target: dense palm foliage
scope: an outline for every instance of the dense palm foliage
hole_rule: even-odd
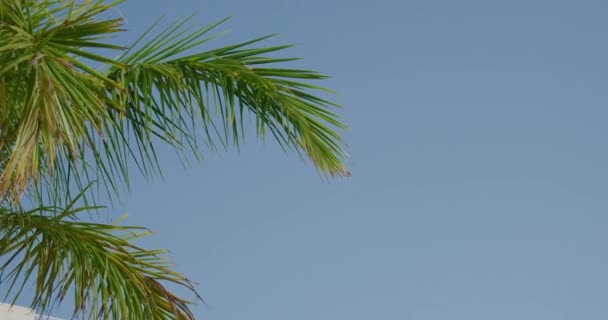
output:
[[[29,283],[35,287],[32,307],[42,311],[72,295],[76,315],[91,318],[134,319],[191,319],[190,302],[172,294],[163,286],[170,282],[194,290],[188,279],[171,270],[161,251],[144,249],[131,244],[131,239],[148,234],[145,229],[80,221],[79,212],[94,209],[94,189],[101,187],[113,198],[129,182],[129,168],[137,168],[140,173],[150,176],[161,172],[154,147],[164,142],[178,151],[198,157],[215,147],[242,143],[248,115],[252,116],[258,137],[271,136],[283,147],[307,156],[321,172],[331,175],[346,175],[342,142],[335,129],[344,128],[331,109],[338,106],[314,93],[327,90],[309,82],[326,78],[317,72],[283,67],[284,63],[296,59],[276,57],[276,53],[290,46],[258,46],[266,37],[216,49],[204,49],[217,34],[212,33],[223,21],[198,26],[192,16],[161,28],[152,27],[134,43],[127,47],[116,44],[115,34],[123,31],[123,22],[114,9],[121,1],[0,0],[0,244],[2,286],[6,286],[7,299],[17,299]]]

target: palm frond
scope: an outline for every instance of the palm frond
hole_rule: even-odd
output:
[[[0,193],[3,199],[20,197],[28,185],[36,185],[41,176],[54,176],[57,162],[81,160],[78,156],[86,146],[86,139],[90,129],[100,131],[109,120],[105,92],[107,85],[114,85],[111,81],[81,61],[82,57],[108,64],[111,60],[98,55],[81,51],[80,47],[112,47],[96,41],[101,35],[120,31],[121,19],[97,20],[93,16],[110,9],[100,1],[77,4],[73,1],[9,1],[0,2],[0,59],[3,63],[0,67],[0,163]]]
[[[85,222],[78,219],[77,213],[95,208],[89,207],[72,208],[40,207],[29,211],[12,211],[0,208],[0,255],[7,257],[0,267],[0,284],[7,286],[5,300],[12,296],[16,302],[27,284],[34,282],[34,295],[31,307],[43,313],[55,302],[61,303],[72,290],[73,292],[74,316],[93,319],[194,319],[189,302],[178,297],[165,288],[164,283],[172,283],[186,288],[195,293],[193,286],[186,278],[172,270],[163,250],[147,250],[131,244],[132,240],[148,235],[150,232],[142,228]]]
[[[245,120],[248,113],[254,116],[257,135],[263,137],[270,133],[284,149],[290,148],[307,155],[321,172],[339,176],[349,174],[343,163],[346,156],[341,139],[336,130],[346,128],[332,110],[340,106],[310,92],[332,92],[309,81],[326,79],[325,75],[313,71],[265,66],[299,60],[295,58],[276,58],[265,56],[282,51],[292,46],[251,47],[273,36],[266,36],[230,46],[194,53],[189,52],[215,38],[217,34],[207,35],[225,20],[198,27],[188,26],[188,18],[171,24],[145,44],[138,44],[141,39],[118,59],[128,68],[113,66],[105,74],[126,90],[113,90],[111,94],[126,111],[114,113],[116,123],[105,137],[113,147],[102,153],[114,157],[108,166],[118,176],[132,158],[144,172],[158,172],[160,167],[156,158],[154,138],[168,143],[179,150],[190,151],[196,155],[201,152],[197,138],[202,133],[207,146],[213,149],[217,145],[239,145],[244,138]],[[127,135],[134,140],[126,143]],[[135,144],[137,149],[126,149]]]
[[[179,38],[170,37],[172,41],[156,45],[153,50],[141,49],[122,59],[125,64],[129,64],[129,68],[112,68],[107,76],[127,89],[128,93],[114,92],[116,99],[123,99],[126,106],[126,125],[133,129],[139,145],[145,145],[150,149],[154,149],[150,135],[154,135],[179,148],[196,146],[196,130],[201,128],[211,146],[217,141],[225,145],[233,143],[238,145],[243,137],[244,121],[247,111],[255,116],[258,135],[263,137],[268,130],[282,145],[303,150],[321,171],[334,175],[346,175],[347,171],[343,164],[344,154],[340,137],[333,128],[345,129],[331,109],[339,106],[306,91],[311,89],[330,92],[326,89],[306,83],[300,80],[319,80],[327,77],[315,71],[281,68],[262,68],[257,65],[282,62],[293,59],[264,57],[260,55],[282,50],[290,46],[283,46],[243,49],[247,46],[268,38],[264,37],[249,42],[182,57],[176,57],[191,47],[195,37],[208,30],[208,26]]]
[[[224,20],[201,26],[192,25],[192,17],[176,21],[146,42],[144,35],[117,59],[108,58],[87,49],[122,50],[122,46],[104,42],[104,37],[122,30],[122,19],[98,19],[98,15],[121,1],[105,5],[101,1],[78,4],[74,1],[50,1],[52,10],[42,2],[26,1],[33,7],[26,9],[13,0],[0,7],[0,60],[10,62],[0,68],[0,107],[3,111],[0,118],[0,193],[19,197],[29,185],[46,187],[46,180],[58,185],[55,190],[69,190],[69,184],[81,180],[80,188],[92,179],[100,179],[111,194],[116,194],[120,185],[128,184],[130,163],[134,163],[148,177],[160,172],[154,140],[164,141],[179,151],[191,151],[198,156],[205,152],[199,140],[201,133],[207,146],[239,144],[243,141],[247,114],[253,115],[258,136],[273,135],[282,147],[306,154],[320,171],[332,175],[347,175],[343,143],[336,130],[345,129],[333,109],[340,106],[318,96],[315,92],[332,92],[311,82],[327,78],[319,72],[272,66],[297,59],[266,56],[281,52],[291,46],[254,47],[270,36],[210,50],[200,49],[219,34],[212,33]],[[101,67],[95,69],[85,62],[93,61]]]

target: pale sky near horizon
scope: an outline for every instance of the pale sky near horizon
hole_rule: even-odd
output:
[[[334,77],[324,83],[339,93],[332,99],[345,106],[340,112],[351,129],[343,134],[349,145],[351,178],[328,182],[320,178],[310,164],[293,155],[285,156],[270,139],[263,145],[252,138],[241,150],[217,153],[187,169],[163,150],[165,180],[148,183],[134,174],[132,191],[116,209],[116,216],[129,211],[127,223],[144,225],[158,232],[143,245],[170,249],[178,270],[193,278],[207,303],[194,307],[198,318],[212,320],[361,320],[378,319],[419,320],[579,320],[608,320],[608,148],[608,45],[606,41],[608,1],[524,0],[514,1],[474,0],[349,1],[248,0],[131,0],[120,7],[130,30],[117,41],[127,44],[165,12],[169,20],[201,9],[200,18],[207,21],[234,16],[222,29],[232,31],[208,46],[221,45],[277,32],[281,35],[267,43],[296,43],[286,54],[305,58],[295,65],[320,70]],[[65,317],[70,315],[68,305],[58,308],[55,315]]]

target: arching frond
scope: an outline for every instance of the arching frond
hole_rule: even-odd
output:
[[[173,37],[171,31],[158,37],[167,36],[173,40],[159,44],[150,49],[144,47],[119,60],[130,66],[126,68],[111,67],[108,77],[127,89],[127,93],[115,92],[116,99],[124,99],[126,106],[126,124],[137,133],[138,144],[153,148],[152,140],[148,137],[152,134],[176,146],[196,146],[196,129],[205,133],[210,146],[218,139],[223,144],[239,144],[243,136],[244,118],[248,112],[255,116],[258,135],[264,136],[268,130],[282,145],[302,150],[321,171],[333,175],[346,175],[347,171],[342,162],[344,155],[339,135],[332,128],[344,128],[330,108],[339,107],[331,102],[311,94],[307,90],[329,90],[300,81],[325,79],[324,75],[313,71],[281,68],[262,67],[261,65],[282,62],[293,59],[273,59],[261,55],[285,49],[290,46],[255,48],[248,47],[267,38],[263,37],[249,42],[182,57],[178,56],[192,46],[192,39],[199,35],[197,30],[180,38]],[[207,31],[208,27],[202,27],[201,31]]]
[[[27,211],[11,211],[0,208],[0,255],[6,257],[0,268],[0,283],[7,289],[5,299],[17,300],[27,284],[34,282],[34,295],[31,307],[43,313],[54,303],[63,301],[72,290],[74,299],[74,315],[81,319],[195,319],[189,307],[190,302],[175,296],[163,284],[170,283],[185,287],[194,292],[192,285],[185,277],[171,270],[163,250],[147,250],[131,244],[131,240],[150,234],[143,228],[84,222],[79,220],[77,214],[82,211],[93,209],[89,207],[63,209],[52,207],[41,207]]]
[[[283,146],[306,154],[320,171],[332,175],[345,175],[343,143],[335,130],[345,128],[333,111],[337,105],[316,95],[314,91],[330,91],[309,82],[327,78],[318,72],[271,66],[296,59],[267,57],[267,54],[279,52],[291,46],[252,47],[269,37],[264,37],[222,48],[201,50],[216,35],[209,35],[222,21],[199,27],[190,25],[192,18],[180,20],[166,28],[147,42],[141,39],[116,60],[87,49],[123,50],[123,47],[103,41],[103,37],[121,30],[122,19],[99,19],[97,15],[108,10],[113,4],[101,5],[102,1],[83,3],[52,1],[51,11],[42,2],[30,1],[32,7],[14,5],[22,1],[6,1],[0,13],[0,60],[9,62],[0,69],[0,98],[5,101],[0,127],[3,133],[0,143],[1,158],[0,192],[19,196],[29,184],[40,185],[48,175],[57,186],[53,190],[67,190],[70,182],[80,181],[85,184],[92,179],[102,179],[111,190],[128,181],[128,163],[134,160],[144,174],[156,173],[159,168],[156,158],[154,136],[179,150],[189,150],[199,155],[203,151],[199,137],[202,132],[208,146],[238,144],[242,141],[246,114],[254,116],[258,135],[262,137],[269,133]],[[85,61],[94,61],[99,67],[94,69]]]

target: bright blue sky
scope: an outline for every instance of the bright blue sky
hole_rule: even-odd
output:
[[[190,14],[194,8],[202,8],[201,19],[209,20],[235,15],[225,28],[233,30],[218,45],[276,32],[282,35],[268,43],[295,43],[289,54],[306,58],[296,65],[316,69],[335,76],[325,84],[340,93],[333,99],[346,107],[341,113],[352,129],[344,134],[350,146],[352,178],[328,183],[319,178],[310,165],[293,156],[285,157],[273,143],[250,143],[241,150],[214,155],[192,168],[184,168],[167,153],[164,161],[166,180],[150,184],[137,177],[115,216],[130,212],[129,223],[144,224],[159,233],[145,242],[146,246],[169,248],[179,269],[196,281],[208,304],[195,307],[198,317],[211,320],[331,320],[408,319],[417,320],[608,319],[608,150],[608,63],[606,1],[490,1],[431,1],[214,0],[130,1],[122,7],[132,33],[120,40],[130,41],[163,12],[171,18]]]

